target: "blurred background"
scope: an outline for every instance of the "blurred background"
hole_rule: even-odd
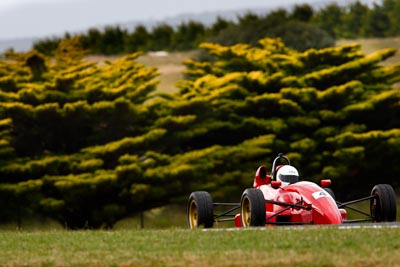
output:
[[[238,201],[244,189],[251,186],[257,167],[264,164],[270,169],[274,157],[281,152],[285,153],[299,170],[302,179],[317,182],[321,179],[331,178],[337,199],[344,200],[369,195],[374,184],[387,183],[399,190],[400,120],[400,62],[397,50],[400,46],[400,2],[396,0],[368,1],[325,1],[321,0],[241,1],[128,1],[60,0],[56,1],[12,0],[0,2],[0,206],[0,228],[7,229],[65,228],[69,229],[98,228],[186,227],[186,201],[191,191],[208,190],[218,201]],[[370,209],[368,202],[361,208]]]

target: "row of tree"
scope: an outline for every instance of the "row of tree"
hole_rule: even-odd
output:
[[[157,70],[136,62],[137,54],[130,54],[115,61],[98,64],[82,60],[85,54],[78,37],[61,41],[53,57],[47,57],[35,51],[24,54],[6,53],[7,58],[0,61],[0,221],[12,220],[30,212],[50,216],[69,228],[98,227],[111,227],[120,219],[133,213],[174,202],[185,202],[190,192],[196,190],[209,190],[216,200],[239,200],[242,190],[251,186],[256,168],[263,163],[269,166],[277,153],[284,152],[300,171],[301,179],[317,181],[322,178],[331,178],[338,197],[344,198],[361,192],[363,196],[377,183],[391,183],[395,188],[400,186],[397,175],[400,171],[398,156],[400,152],[400,90],[391,88],[393,83],[400,81],[400,64],[384,67],[381,62],[395,53],[395,49],[387,49],[365,56],[358,45],[348,45],[300,52],[290,49],[278,39],[263,39],[255,46],[244,44],[229,46],[207,43],[200,45],[209,53],[210,61],[186,60],[186,79],[179,82],[179,92],[159,95],[154,93],[157,87]]]
[[[238,17],[236,22],[226,20],[220,17],[210,26],[194,21],[183,22],[176,27],[163,23],[149,29],[142,25],[138,25],[133,31],[116,26],[109,26],[102,30],[93,28],[82,34],[81,42],[83,47],[95,54],[121,54],[142,51],[156,51],[160,50],[177,51],[196,49],[201,41],[215,42],[225,45],[230,45],[238,43],[245,43],[256,45],[259,39],[267,37],[280,37],[288,47],[303,51],[310,48],[320,48],[332,46],[336,38],[383,37],[400,35],[400,2],[395,0],[382,0],[381,4],[375,3],[371,7],[358,1],[350,3],[346,6],[340,6],[334,2],[320,9],[315,9],[307,4],[295,6],[291,12],[284,9],[279,9],[265,15],[258,15],[250,13]],[[36,41],[34,48],[44,54],[51,55],[63,38],[70,38],[71,34],[67,33],[62,39],[57,37]]]

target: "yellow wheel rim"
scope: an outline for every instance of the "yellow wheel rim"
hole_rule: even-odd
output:
[[[243,227],[248,227],[250,226],[251,214],[251,208],[249,199],[246,197],[245,197],[242,202],[241,208],[241,212],[242,222]]]
[[[198,227],[198,223],[197,225],[198,219],[198,215],[197,208],[196,204],[194,200],[193,199],[190,203],[189,208],[189,225],[191,229],[194,228]]]

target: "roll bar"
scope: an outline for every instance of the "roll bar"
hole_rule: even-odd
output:
[[[284,159],[286,161],[287,165],[291,165],[290,161],[283,153],[279,153],[277,157],[274,160],[272,165],[271,176],[271,180],[276,180],[275,178],[276,172],[277,162],[282,159]]]

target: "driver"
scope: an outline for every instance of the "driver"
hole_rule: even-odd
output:
[[[299,174],[297,170],[297,169],[290,165],[282,165],[284,166],[279,166],[277,171],[276,178],[277,181],[281,181],[283,186],[290,184],[295,183],[299,181]]]

